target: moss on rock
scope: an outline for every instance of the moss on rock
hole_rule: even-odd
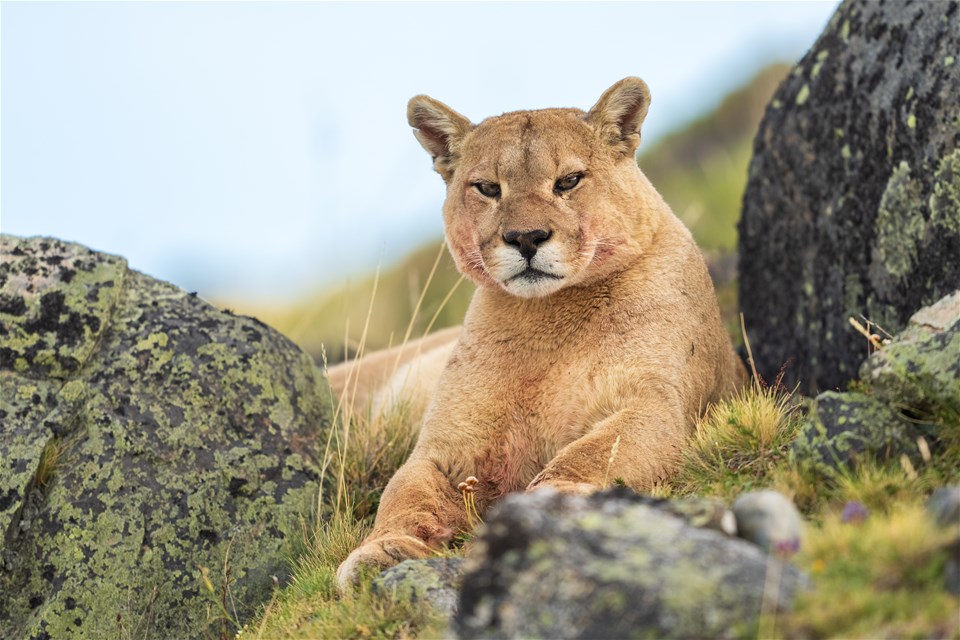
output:
[[[0,528],[4,533],[0,562],[0,637],[113,637],[156,628],[170,637],[202,637],[247,619],[287,574],[284,542],[315,497],[318,468],[315,444],[329,424],[329,390],[310,358],[290,342],[256,320],[219,311],[195,296],[131,270],[122,259],[51,239],[21,239],[5,236],[0,241],[0,361],[2,426],[0,430]],[[34,480],[43,450],[56,437],[58,456],[44,486]],[[214,593],[207,592],[202,573],[207,572]]]
[[[433,558],[424,560],[406,560],[382,573],[373,583],[373,592],[389,598],[429,607],[433,613],[449,619],[456,613],[459,600],[458,593],[462,579],[463,562],[462,558]]]

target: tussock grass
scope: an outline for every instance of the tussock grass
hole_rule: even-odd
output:
[[[689,447],[684,455],[682,468],[673,486],[677,493],[707,495],[731,499],[741,492],[770,484],[770,479],[780,463],[785,462],[789,445],[800,426],[799,401],[780,385],[768,386],[755,382],[744,387],[732,397],[711,406],[699,422]]]

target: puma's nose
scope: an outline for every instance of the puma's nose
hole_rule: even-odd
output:
[[[508,231],[503,234],[503,238],[506,243],[517,247],[520,253],[526,260],[530,260],[536,253],[539,246],[548,240],[551,236],[552,232],[548,230],[536,229],[538,230],[520,231]]]

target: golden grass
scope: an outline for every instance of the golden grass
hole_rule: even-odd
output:
[[[742,388],[732,397],[711,406],[697,425],[689,447],[684,453],[682,467],[673,485],[676,492],[683,494],[693,493],[731,498],[754,486],[763,486],[776,465],[786,457],[788,447],[798,427],[797,403],[789,392],[778,386],[767,387],[755,382]]]

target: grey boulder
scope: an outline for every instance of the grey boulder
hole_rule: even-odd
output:
[[[894,335],[905,327],[912,313],[960,287],[960,78],[960,5],[957,0],[901,1],[844,0],[822,34],[777,90],[756,135],[739,229],[740,301],[759,373],[769,381],[786,365],[784,383],[789,388],[799,381],[806,394],[840,388],[856,376],[866,345],[847,321],[851,316],[862,322],[861,314]]]
[[[533,494],[508,496],[490,515],[465,566],[459,611],[455,620],[455,629],[462,638],[529,638],[730,637],[746,632],[761,612],[789,609],[795,593],[807,583],[805,577],[791,565],[749,543],[714,530],[694,527],[626,491],[607,492],[587,497],[572,497],[545,490]]]
[[[129,269],[124,259],[49,238],[23,239],[0,235],[0,638],[200,637],[229,631],[249,618],[288,575],[287,542],[316,498],[319,469],[316,442],[329,426],[329,388],[309,357],[287,339],[255,320],[221,311],[193,295]]]

